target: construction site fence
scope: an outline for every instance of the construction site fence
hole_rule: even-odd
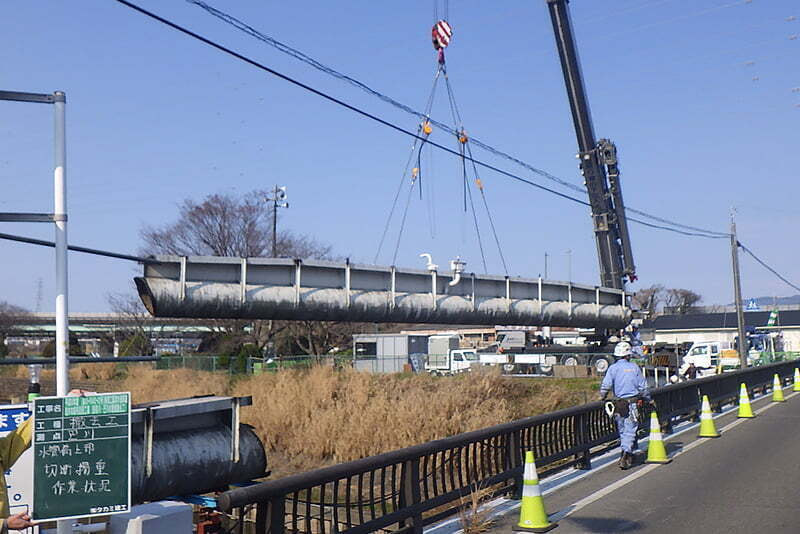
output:
[[[308,534],[359,534],[376,531],[421,534],[424,527],[456,513],[475,491],[487,498],[503,494],[521,496],[524,452],[533,450],[541,478],[568,468],[591,469],[593,458],[618,444],[618,436],[612,419],[605,413],[603,403],[598,401],[566,409],[510,422],[398,450],[224,492],[217,499],[221,511],[255,509],[254,533],[261,534],[303,533]],[[714,410],[738,401],[741,384],[745,384],[751,395],[771,389],[775,373],[784,385],[791,381],[798,362],[786,361],[726,373],[655,389],[652,394],[662,426],[667,433],[680,421],[698,417],[703,394],[708,396]],[[649,406],[640,420],[649,421]]]

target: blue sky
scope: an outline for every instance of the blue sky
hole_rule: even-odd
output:
[[[69,242],[122,252],[137,252],[141,225],[171,222],[181,199],[219,192],[243,193],[277,184],[288,186],[291,208],[281,213],[280,225],[331,244],[336,254],[371,263],[411,144],[409,139],[222,54],[111,1],[73,2],[5,0],[0,6],[0,89],[68,93]],[[730,206],[737,206],[740,240],[793,281],[800,280],[796,234],[800,219],[796,162],[800,108],[800,39],[790,39],[800,31],[800,7],[795,0],[573,0],[570,4],[597,136],[612,138],[618,145],[626,204],[689,224],[727,231]],[[447,52],[448,70],[468,132],[481,140],[574,183],[581,183],[575,159],[576,144],[545,0],[453,1],[449,9],[454,38]],[[433,21],[433,2],[284,2],[208,0],[210,4],[413,107],[423,108],[436,65],[428,34]],[[548,252],[550,278],[567,279],[567,250],[571,250],[573,280],[597,284],[596,251],[587,209],[487,171],[480,171],[511,275],[538,276]],[[461,210],[460,164],[447,154],[435,153],[423,161],[431,195],[412,201],[397,264],[422,267],[419,252],[431,252],[439,265],[460,254],[470,270],[483,270],[470,216]],[[52,110],[49,106],[0,102],[0,211],[52,211]],[[630,232],[642,287],[655,283],[697,290],[708,304],[731,302],[730,252],[727,241],[690,238],[633,225]],[[239,32],[183,0],[140,0],[140,4],[298,79],[412,130],[416,120]],[[0,299],[35,310],[38,279],[42,279],[42,312],[54,308],[53,250],[4,241],[0,243]],[[71,311],[105,311],[107,293],[127,291],[138,268],[134,263],[70,254]],[[748,258],[741,258],[745,297],[796,293]],[[47,225],[0,223],[0,231],[52,240],[54,230]],[[484,214],[478,209],[490,273],[503,273]],[[546,181],[476,149],[475,156],[550,186]],[[379,263],[390,264],[398,224],[395,220]],[[449,123],[446,100],[438,99],[432,115]],[[452,145],[453,139],[434,131],[432,139]]]

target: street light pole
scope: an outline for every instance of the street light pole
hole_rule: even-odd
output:
[[[277,210],[279,207],[288,208],[289,206],[287,199],[286,187],[275,185],[274,189],[271,192],[271,196],[267,196],[266,200],[272,203],[272,256],[273,258],[277,257]]]

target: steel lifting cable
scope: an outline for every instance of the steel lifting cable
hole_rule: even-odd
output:
[[[422,138],[424,128],[426,121],[423,120],[418,127],[405,167],[400,179],[396,193],[393,200],[392,206],[387,217],[379,244],[374,259],[376,265],[390,226],[405,180],[408,175],[409,168]],[[437,69],[426,106],[426,116],[430,116],[430,111],[432,107],[441,70]],[[412,187],[417,177],[412,177],[411,188]],[[406,212],[408,208],[406,205]]]
[[[505,273],[508,277],[509,272],[507,265],[489,206],[482,183],[479,176],[476,163],[475,164],[468,138],[465,131],[461,114],[446,70],[445,68],[443,73],[454,122],[454,124],[458,125],[459,131],[457,135],[463,167],[463,175],[465,190],[469,195],[470,203],[473,213],[477,236],[484,264],[484,268],[486,271],[486,266],[482,243],[473,201],[466,174],[466,156],[468,152],[475,176],[476,184],[480,192],[492,232]],[[466,207],[466,197],[465,199],[465,209]]]

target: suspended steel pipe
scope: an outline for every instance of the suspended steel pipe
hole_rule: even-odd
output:
[[[159,317],[223,318],[426,323],[492,325],[526,325],[592,327],[615,329],[623,328],[630,322],[631,314],[624,291],[549,280],[417,270],[321,261],[306,261],[287,259],[158,256],[143,266],[143,276],[134,279],[142,301],[152,315]],[[450,285],[459,274],[461,278],[459,285]]]

